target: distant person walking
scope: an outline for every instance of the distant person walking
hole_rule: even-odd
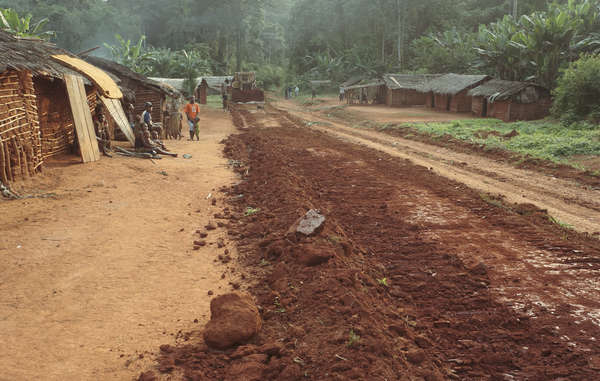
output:
[[[297,97],[299,96],[299,92],[300,90],[298,86],[296,86],[294,90],[295,90],[295,96]]]
[[[190,138],[191,141],[196,137],[199,142],[199,117],[200,109],[199,105],[195,102],[195,98],[193,95],[190,99],[189,103],[185,105],[184,111],[186,115],[188,122],[189,126]]]
[[[221,93],[222,97],[223,107],[224,110],[228,110],[228,94],[229,80],[225,78],[225,82],[221,84]]]

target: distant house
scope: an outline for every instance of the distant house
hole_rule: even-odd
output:
[[[490,116],[507,122],[521,120],[531,120],[540,119],[548,115],[551,104],[551,99],[550,92],[546,89],[533,83],[498,80],[491,80],[469,91],[468,95],[472,97],[472,114],[482,117]]]
[[[181,93],[172,87],[153,80],[133,71],[127,67],[116,62],[93,56],[87,56],[84,60],[100,68],[116,77],[118,84],[124,95],[124,102],[134,104],[135,115],[141,115],[144,111],[146,102],[151,102],[153,106],[152,118],[154,122],[164,123],[165,114],[168,110],[170,102],[181,97]]]
[[[427,93],[426,102],[427,106],[441,111],[462,112],[471,112],[471,103],[472,99],[467,92],[492,78],[486,75],[470,75],[448,74],[441,76],[426,83],[420,87],[421,92]]]
[[[427,97],[427,94],[421,91],[420,88],[429,81],[440,77],[442,75],[436,74],[387,74],[383,77],[386,87],[386,105],[392,107],[396,107],[418,105],[425,105]]]
[[[340,88],[343,89],[357,84],[365,79],[365,77],[361,75],[357,75],[352,77],[340,84]]]
[[[385,104],[386,92],[385,82],[380,79],[368,79],[361,81],[357,84],[351,86],[345,87],[345,99],[348,104]]]
[[[199,78],[195,93],[197,99],[200,104],[207,104],[207,96],[212,95],[217,95],[221,94],[221,87],[227,79],[230,87],[233,80],[233,76],[205,76]]]

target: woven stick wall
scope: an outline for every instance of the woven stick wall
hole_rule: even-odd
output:
[[[51,157],[71,152],[75,137],[73,119],[68,100],[64,83],[57,80],[52,81],[46,78],[37,77],[34,79],[37,98],[41,136],[42,153],[44,160]]]
[[[5,183],[29,176],[34,175],[36,171],[41,171],[43,161],[41,153],[40,130],[34,85],[31,72],[10,70],[0,73],[0,179]]]

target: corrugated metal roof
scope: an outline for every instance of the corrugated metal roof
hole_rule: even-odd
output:
[[[201,84],[204,79],[206,81],[209,88],[216,91],[220,91],[222,84],[226,81],[224,80],[229,80],[230,85],[233,80],[234,76],[206,76],[198,78],[197,87]]]

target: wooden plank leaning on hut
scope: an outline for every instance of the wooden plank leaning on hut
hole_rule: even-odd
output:
[[[91,113],[88,106],[86,94],[82,77],[65,74],[64,78],[66,85],[76,130],[82,159],[84,163],[98,161],[100,158],[100,154],[93,124]]]
[[[101,100],[112,117],[117,125],[124,134],[129,142],[133,145],[135,144],[135,137],[132,129],[121,105],[120,100],[116,99],[110,99],[103,96],[99,96]]]

